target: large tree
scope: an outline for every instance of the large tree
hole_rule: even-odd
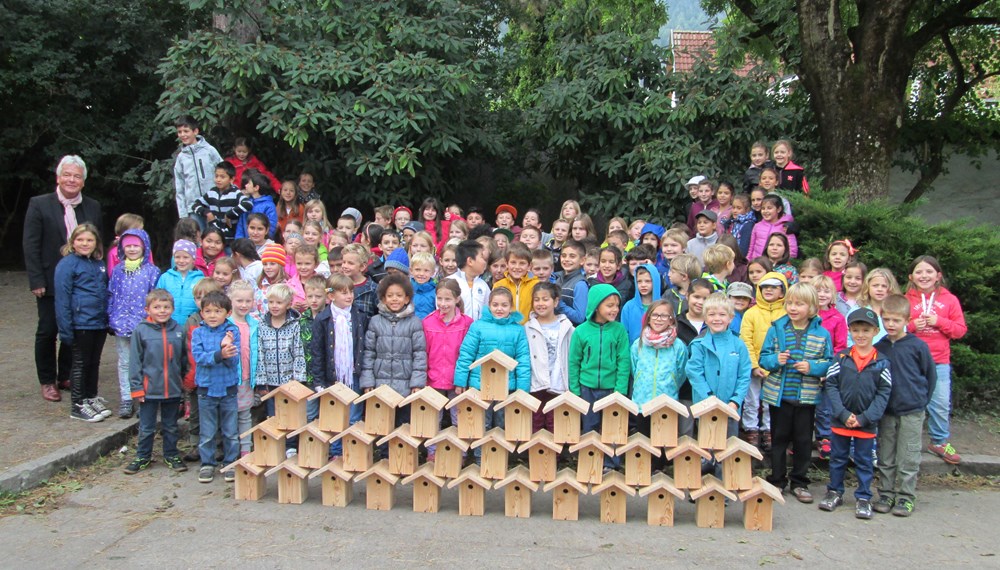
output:
[[[907,91],[914,67],[926,53],[927,46],[970,28],[988,26],[995,30],[1000,12],[1000,2],[993,0],[703,0],[707,10],[726,10],[732,17],[728,31],[749,42],[766,38],[787,66],[798,73],[803,88],[808,92],[819,131],[824,186],[852,188],[850,202],[857,203],[888,196],[889,174],[907,111]],[[978,53],[961,54],[974,59],[995,52],[995,40]]]

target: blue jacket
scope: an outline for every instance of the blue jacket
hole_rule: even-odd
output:
[[[420,285],[411,279],[414,292],[413,302],[416,316],[422,320],[436,309],[436,283],[432,280]]]
[[[634,381],[631,398],[639,407],[641,411],[644,404],[661,394],[666,394],[675,400],[679,398],[679,388],[685,382],[688,357],[688,348],[680,339],[676,339],[669,348],[656,349],[644,344],[640,338],[631,345],[631,360]]]
[[[642,320],[648,306],[644,305],[638,290],[638,285],[636,285],[634,297],[626,302],[621,312],[620,320],[627,330],[630,344],[635,342],[640,336],[642,328]],[[642,264],[636,268],[636,273],[641,268],[646,270],[650,274],[652,281],[652,286],[651,297],[652,301],[661,299],[661,283],[660,274],[653,264]],[[635,274],[632,281],[636,281]]]
[[[786,399],[785,392],[788,381],[799,382],[798,396],[797,401],[809,405],[820,404],[822,387],[820,379],[827,374],[833,357],[832,344],[829,333],[822,326],[822,319],[818,316],[811,318],[803,339],[803,345],[793,350],[787,344],[792,331],[791,319],[786,315],[773,322],[766,335],[761,350],[759,362],[760,367],[771,373],[763,381],[761,399],[768,404],[778,407]],[[792,366],[799,361],[806,361],[810,364],[809,373],[804,375],[795,370]],[[785,365],[779,364],[778,355],[787,350],[791,352],[790,358]]]
[[[531,386],[530,351],[525,330],[521,325],[522,315],[514,311],[507,318],[497,319],[489,311],[484,311],[479,320],[473,323],[461,345],[455,369],[454,383],[456,387],[467,387],[480,388],[480,368],[468,369],[472,363],[496,349],[500,350],[517,361],[517,366],[509,376],[509,389],[529,391]]]
[[[691,342],[691,352],[686,369],[687,378],[692,387],[693,401],[697,403],[713,395],[727,403],[735,403],[741,408],[750,384],[751,374],[751,364],[749,352],[739,336],[728,330],[717,333],[712,333],[706,329],[706,333]]]
[[[161,270],[148,259],[151,246],[147,233],[140,229],[129,229],[122,233],[117,245],[120,262],[114,267],[109,277],[108,292],[108,309],[109,325],[114,334],[120,336],[129,336],[137,325],[146,318],[145,297],[156,286]],[[143,241],[144,250],[139,268],[132,272],[126,271],[124,262],[125,258],[122,238],[130,235],[137,236]]]
[[[102,261],[91,258],[87,258],[71,253],[63,258],[56,267],[54,276],[55,282],[55,300],[56,318],[60,340],[67,345],[72,345],[75,330],[102,330],[107,328],[107,277],[105,265]]]
[[[240,357],[238,353],[234,356],[229,358],[222,358],[221,344],[227,332],[232,332],[234,345],[240,346],[239,331],[235,324],[228,320],[216,328],[210,327],[204,322],[193,331],[191,345],[192,355],[196,364],[196,370],[195,374],[196,384],[199,388],[207,388],[209,397],[225,397],[227,388],[239,385],[240,381]]]
[[[557,312],[566,315],[575,327],[585,321],[589,287],[582,268],[568,274],[560,272],[557,282],[561,289],[560,301]]]
[[[174,298],[174,308],[173,319],[180,324],[185,324],[189,316],[198,310],[193,293],[193,288],[196,283],[205,277],[201,271],[194,269],[190,270],[186,276],[182,276],[176,268],[172,267],[161,275],[156,283],[156,287],[166,289]]]
[[[845,349],[836,355],[834,362],[829,368],[824,389],[830,403],[832,415],[831,427],[846,429],[846,420],[854,413],[860,426],[852,429],[873,433],[887,406],[892,388],[892,377],[889,360],[882,353],[877,353],[875,357],[864,369],[859,371],[850,353],[851,349]]]
[[[740,334],[743,317],[745,311],[742,312],[738,311],[734,311],[734,316],[728,329],[738,335]]]
[[[893,343],[887,336],[875,344],[876,350],[889,359],[892,379],[892,387],[886,413],[895,416],[906,415],[925,410],[935,389],[937,378],[936,367],[927,343],[912,334],[908,334]]]
[[[248,237],[247,228],[249,214],[256,213],[260,213],[266,215],[270,223],[268,233],[268,237],[274,239],[278,225],[278,217],[273,198],[269,195],[263,195],[256,198],[252,199],[253,204],[250,212],[242,214],[238,220],[235,237],[237,239]]]

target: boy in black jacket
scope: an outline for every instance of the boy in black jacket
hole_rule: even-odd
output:
[[[871,484],[874,477],[872,458],[876,427],[886,408],[892,387],[889,360],[874,348],[872,341],[879,328],[879,317],[869,308],[859,308],[847,315],[848,327],[854,346],[838,353],[827,374],[825,388],[832,409],[832,430],[830,468],[830,480],[825,497],[819,504],[820,510],[833,511],[843,503],[844,479],[853,441],[855,451],[854,456],[858,487],[855,493],[857,518],[869,519],[873,516],[871,502]]]
[[[912,515],[921,455],[922,431],[926,408],[936,385],[936,367],[927,344],[923,340],[905,332],[910,313],[910,302],[903,295],[892,295],[883,302],[882,319],[887,335],[875,345],[877,351],[890,360],[893,383],[886,412],[879,423],[878,444],[879,497],[872,507],[876,512],[905,517]]]

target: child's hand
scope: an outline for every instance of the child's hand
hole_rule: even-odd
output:
[[[733,410],[738,412],[739,411],[739,407],[737,403],[733,402],[729,402],[729,404],[728,404]]]
[[[230,344],[223,346],[221,350],[222,357],[227,359],[236,356],[238,353],[238,349],[234,345],[230,343]]]
[[[766,371],[761,368],[756,368],[752,371],[752,375],[762,379],[766,377],[767,375]]]
[[[846,427],[851,428],[856,428],[861,426],[857,420],[856,415],[852,414],[845,423]]]
[[[932,327],[937,325],[938,320],[938,316],[934,313],[926,314],[925,321],[926,325]]]
[[[307,305],[307,304],[304,299],[303,301],[294,302],[293,304],[293,308],[297,311],[301,313],[302,312],[306,309]]]
[[[460,395],[461,394],[465,391],[465,388],[461,387],[456,387],[454,388],[456,395]]]
[[[221,348],[225,348],[233,345],[234,337],[232,331],[227,331],[221,343]]]
[[[451,220],[452,216],[452,215],[451,211],[446,209],[444,212],[444,220],[449,221]]]
[[[137,397],[135,398],[132,399],[140,404],[141,404],[145,402],[145,397]]]
[[[788,361],[790,357],[790,355],[789,351],[785,351],[778,354],[778,361],[780,365],[785,365]]]
[[[928,322],[927,318],[923,315],[913,320],[915,328],[918,332],[924,330],[927,326]]]
[[[803,374],[808,374],[810,370],[810,366],[808,362],[802,361],[798,361],[793,365],[793,369]]]

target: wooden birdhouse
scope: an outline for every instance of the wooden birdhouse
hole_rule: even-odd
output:
[[[403,479],[403,484],[413,484],[413,512],[437,513],[439,509],[441,488],[446,484],[446,480],[434,474],[434,465],[426,462],[414,473]]]
[[[301,504],[308,498],[308,477],[311,471],[298,466],[295,459],[288,459],[277,466],[273,467],[266,472],[266,476],[277,475],[278,483],[278,504]]]
[[[464,439],[478,439],[483,437],[485,429],[485,410],[491,405],[482,399],[479,391],[470,387],[454,398],[446,406],[447,410],[457,407],[457,428],[458,436]]]
[[[285,460],[286,442],[286,431],[278,428],[276,418],[272,417],[258,424],[240,436],[245,437],[252,435],[254,462],[258,465],[268,467],[277,466]]]
[[[636,495],[636,490],[625,482],[624,476],[616,470],[605,476],[603,483],[594,487],[591,492],[595,495],[600,494],[600,512],[601,522],[606,523],[624,524],[626,520],[627,497]]]
[[[347,429],[350,424],[350,408],[359,395],[353,390],[342,383],[338,382],[322,391],[309,396],[308,400],[319,400],[319,407],[318,425],[319,429],[329,432],[338,433]]]
[[[482,399],[487,402],[502,402],[507,398],[509,391],[509,375],[517,367],[517,361],[500,350],[496,349],[472,363],[469,368],[470,370],[480,367],[480,390]]]
[[[546,403],[543,409],[544,413],[553,412],[553,442],[561,444],[574,444],[579,443],[581,434],[581,417],[589,411],[591,404],[571,392],[567,391]]]
[[[342,457],[328,463],[309,475],[310,479],[320,477],[322,482],[322,502],[324,506],[345,507],[352,502],[354,497],[353,488],[353,481],[354,473],[345,470]]]
[[[307,412],[306,408],[308,398],[313,395],[314,391],[297,381],[293,380],[281,385],[264,395],[261,400],[274,399],[275,418],[278,429],[289,430],[296,430],[307,424]]]
[[[348,429],[333,437],[331,441],[341,440],[343,452],[343,470],[350,472],[365,472],[371,467],[373,460],[373,445],[375,438],[366,432],[363,421],[350,426]]]
[[[556,475],[558,457],[563,448],[563,444],[554,443],[553,434],[547,430],[543,429],[534,434],[527,442],[521,444],[517,450],[521,453],[527,453],[529,468],[529,476],[532,481],[539,482],[550,482],[554,480]]]
[[[481,477],[477,466],[471,465],[462,470],[458,477],[448,483],[448,489],[459,487],[459,516],[483,516],[485,509],[485,491],[491,488],[492,482]]]
[[[391,510],[394,504],[394,496],[395,486],[399,479],[396,475],[390,472],[386,460],[381,460],[366,471],[355,477],[357,481],[366,481],[366,509],[385,511]]]
[[[577,474],[572,470],[567,468],[562,470],[556,475],[555,479],[544,486],[544,491],[551,491],[553,504],[552,513],[553,520],[565,520],[574,521],[578,520],[578,511],[579,495],[587,492],[587,486],[577,481]]]
[[[399,407],[410,405],[410,436],[418,438],[430,438],[436,436],[439,430],[439,413],[448,403],[448,398],[433,388],[428,386],[406,397],[400,402]]]
[[[495,410],[505,410],[504,415],[504,434],[508,441],[517,442],[528,441],[532,435],[532,414],[541,407],[541,403],[537,398],[522,390],[516,390],[501,402],[495,405]]]
[[[753,479],[750,489],[740,493],[739,498],[743,505],[743,521],[745,530],[754,530],[769,531],[773,530],[773,503],[777,500],[781,505],[786,503],[779,488],[758,477]]]
[[[266,478],[266,467],[254,463],[253,454],[250,454],[223,468],[223,471],[233,471],[235,475],[234,499],[254,501],[258,500],[265,496],[267,491]]]
[[[628,440],[629,414],[639,414],[638,406],[627,397],[617,392],[613,392],[607,396],[595,402],[593,406],[593,412],[601,412],[602,416],[601,429],[601,441],[607,444],[625,444]]]
[[[659,473],[652,477],[651,483],[639,490],[639,496],[647,498],[647,523],[651,526],[661,526],[672,527],[674,522],[675,499],[684,499],[685,494],[674,485],[673,479],[662,473]]]
[[[701,459],[710,460],[712,455],[699,447],[694,439],[688,436],[681,436],[678,440],[678,446],[666,451],[666,458],[673,461],[673,472],[675,485],[680,489],[696,489],[700,487],[702,482],[701,475]]]
[[[730,406],[713,396],[711,396],[691,406],[691,415],[698,420],[698,445],[704,449],[711,450],[724,450],[726,446],[728,419],[739,420],[739,413]]]
[[[290,432],[288,436],[298,436],[297,462],[300,467],[311,469],[317,469],[327,464],[329,456],[329,443],[333,435],[320,429],[316,420],[297,430]]]
[[[614,456],[614,450],[602,442],[597,432],[591,431],[581,437],[579,443],[570,446],[569,451],[578,454],[577,473],[577,481],[582,483],[601,484],[603,479],[604,460],[606,456]]]
[[[435,476],[452,479],[458,476],[462,468],[463,458],[469,447],[469,443],[458,436],[458,429],[454,425],[441,431],[434,437],[429,439],[424,442],[425,447],[436,446],[433,467]]]
[[[680,417],[689,417],[688,407],[665,394],[661,394],[642,405],[641,410],[643,415],[650,418],[650,440],[652,445],[656,447],[676,447],[678,438],[678,423]]]
[[[649,438],[642,434],[636,433],[629,437],[626,444],[616,449],[616,455],[625,457],[625,481],[627,485],[638,486],[649,485],[651,481],[652,467],[652,457],[660,457],[662,450],[651,445]]]
[[[395,413],[397,407],[403,399],[397,392],[387,385],[383,384],[359,397],[355,403],[365,403],[365,418],[364,423],[366,432],[371,435],[386,436],[395,429]]]
[[[494,485],[496,489],[505,489],[505,516],[513,518],[529,518],[531,513],[531,501],[532,493],[538,491],[538,484],[531,480],[528,469],[523,466],[517,466],[509,471],[506,477]]]
[[[753,476],[752,471],[752,459],[763,460],[763,456],[757,447],[734,436],[728,439],[726,449],[715,454],[716,459],[722,463],[722,470],[724,486],[727,490],[736,491],[746,490],[751,488]]]
[[[492,429],[481,438],[472,443],[471,447],[481,449],[481,467],[480,476],[485,479],[500,480],[507,475],[508,454],[514,452],[516,448],[515,444],[506,440],[503,429],[498,427]]]
[[[691,492],[691,498],[696,501],[696,525],[701,528],[723,528],[725,519],[725,498],[736,502],[737,496],[724,488],[722,481],[711,475],[704,475],[700,488]]]
[[[419,464],[419,448],[422,440],[411,436],[410,424],[403,424],[388,435],[377,441],[377,445],[388,445],[388,468],[391,473],[401,476],[407,476],[415,473]]]

